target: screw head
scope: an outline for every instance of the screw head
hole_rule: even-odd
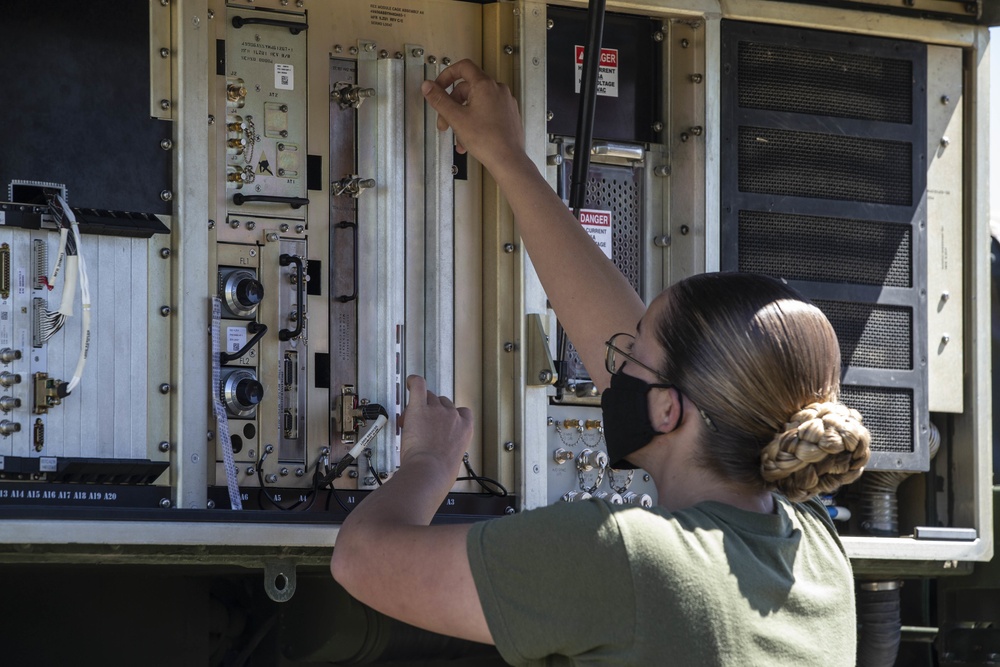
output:
[[[171,308],[168,306],[163,306],[160,308],[160,312],[161,316],[166,317],[170,315],[171,313]]]
[[[171,254],[171,250],[168,248],[161,248],[160,253],[159,253],[161,257],[165,259],[169,258]]]
[[[436,56],[432,55],[431,55],[427,57],[427,60],[429,64],[436,64],[437,60]]]
[[[290,226],[286,223],[281,223],[279,226],[279,230],[283,233],[287,232]]]
[[[511,515],[515,514],[516,511],[513,507],[507,506],[504,511],[505,515]]]
[[[265,481],[268,483],[272,484],[277,482],[277,475],[276,475],[272,473],[265,476]]]
[[[654,41],[659,43],[664,41],[665,36],[663,32],[661,31],[655,31],[652,36]]]
[[[302,468],[297,468],[295,471],[295,476],[298,477],[303,477],[305,474],[305,470]]]
[[[652,124],[652,128],[655,132],[659,132],[663,130],[664,125],[661,121],[657,121]]]
[[[239,227],[241,223],[238,219],[231,219],[229,224],[231,228],[235,229],[239,228]]]
[[[546,24],[547,29],[551,30],[554,26],[554,20],[552,19],[547,19]]]
[[[165,47],[162,47],[159,52],[161,57],[165,58],[169,57],[170,53],[169,49]]]
[[[508,44],[503,47],[503,50],[506,55],[513,55],[514,51],[514,50],[513,46]]]
[[[207,502],[207,509],[214,509],[216,506],[215,500],[209,499]]]
[[[547,370],[543,370],[539,372],[539,381],[546,384],[550,383],[552,379],[552,375],[551,371]]]
[[[300,234],[304,233],[305,228],[304,225],[300,224],[296,226],[295,231]]]
[[[160,194],[160,199],[166,202],[172,201],[173,195],[171,191],[167,190],[163,190]]]
[[[159,443],[158,447],[159,451],[163,452],[167,452],[170,448],[170,444],[166,441],[163,441]]]
[[[679,230],[682,236],[683,235],[687,235],[690,231],[690,229],[688,225],[681,225]]]
[[[688,39],[685,38],[680,41],[681,48],[687,48],[691,45]]]
[[[336,53],[338,54],[342,53],[343,49],[343,48],[340,44],[336,44],[333,49],[335,54]]]
[[[349,49],[350,54],[353,55],[357,55],[358,53],[358,48],[355,46],[351,46]]]
[[[209,230],[211,230],[215,228],[216,224],[217,223],[213,220],[209,220],[208,222],[208,226]]]
[[[450,66],[451,62],[452,62],[450,58],[448,57],[443,57],[442,60],[442,64],[446,66]]]
[[[504,450],[508,452],[512,452],[515,448],[515,444],[509,441],[504,443]]]
[[[511,342],[505,342],[503,346],[504,351],[509,353],[514,351],[514,344]]]
[[[247,230],[254,230],[256,226],[256,222],[254,221],[247,221],[246,226]]]
[[[424,54],[424,49],[417,47],[419,48],[416,48],[412,49],[411,54],[413,57],[417,57],[418,58],[423,56]]]
[[[509,242],[504,244],[503,249],[504,253],[509,254],[513,253],[514,252],[516,248],[514,244]]]
[[[365,52],[372,52],[375,50],[376,46],[373,42],[369,42],[364,45]]]
[[[357,470],[350,470],[348,473],[348,477],[352,479],[356,479],[360,476]]]
[[[210,125],[214,125],[215,121],[215,116],[213,115],[209,115],[208,118],[208,124]]]
[[[943,105],[947,105],[950,104],[950,97],[947,95],[942,95],[940,99],[940,100]]]
[[[166,509],[170,508],[172,504],[169,498],[162,498],[159,503],[159,506],[164,509]]]
[[[171,387],[171,385],[167,383],[161,383],[159,386],[159,390],[161,394],[166,394],[170,393]]]
[[[547,121],[550,121],[554,119],[554,112],[550,111],[548,111],[546,115]]]
[[[170,108],[171,104],[169,100],[167,99],[161,99],[160,104],[161,109],[166,110]]]

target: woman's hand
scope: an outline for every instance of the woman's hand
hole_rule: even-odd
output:
[[[445,68],[434,82],[425,81],[421,89],[427,101],[439,114],[437,124],[440,131],[452,127],[456,135],[459,153],[469,152],[491,171],[497,166],[524,155],[523,129],[517,103],[507,86],[494,80],[469,60],[463,60]],[[445,90],[450,86],[454,86],[450,94]]]
[[[469,408],[461,407],[457,408],[449,398],[437,395],[427,389],[424,377],[412,375],[407,378],[408,400],[404,413],[400,421],[402,426],[401,469],[417,461],[429,460],[442,462],[454,473],[459,469],[463,454],[467,451],[473,434],[473,414]],[[457,474],[451,474],[453,479]]]

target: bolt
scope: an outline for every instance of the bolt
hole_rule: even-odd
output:
[[[166,383],[161,383],[159,386],[159,390],[161,394],[167,394],[170,392],[171,388],[170,384]]]
[[[554,20],[552,19],[547,19],[546,25],[547,29],[551,30],[554,26]]]
[[[655,31],[652,36],[654,41],[659,43],[664,41],[665,36],[663,32],[661,31]]]
[[[162,58],[165,58],[169,57],[170,53],[169,49],[165,47],[162,47],[159,52]]]
[[[281,168],[279,168],[277,174],[279,176],[284,176],[286,172],[285,173],[285,169]]]
[[[286,223],[282,223],[279,225],[279,229],[281,233],[286,233],[289,229],[289,225]]]
[[[515,444],[509,441],[504,443],[504,450],[508,452],[512,452],[515,448]]]
[[[690,128],[690,133],[695,136],[701,136],[703,133],[703,127],[701,126],[694,126]]]
[[[170,315],[171,313],[171,308],[168,306],[163,306],[160,308],[160,312],[161,316],[166,317]]]
[[[279,470],[279,474],[282,476],[287,476],[291,473],[287,467],[283,467]]]
[[[664,125],[661,121],[657,121],[652,124],[652,128],[654,132],[659,132],[663,130]]]
[[[350,470],[348,473],[348,477],[352,479],[357,479],[359,475],[358,471],[356,470]]]
[[[246,467],[246,473],[248,476],[252,476],[256,474],[256,469],[253,465]]]
[[[163,442],[160,442],[158,447],[160,452],[168,452],[170,448],[170,444],[166,441],[161,441]]]
[[[370,52],[374,51],[376,47],[376,46],[373,42],[369,42],[364,45],[365,51]]]
[[[669,247],[671,244],[671,237],[668,235],[662,235],[654,237],[653,242],[655,246],[663,248]]]
[[[276,475],[272,473],[265,476],[265,482],[271,484],[273,484],[277,482],[277,475]]]
[[[209,220],[208,223],[208,229],[211,230],[215,228],[216,224],[217,223],[213,220]]]
[[[210,498],[207,502],[207,509],[214,509],[216,505],[215,501],[211,499]]]
[[[422,57],[424,54],[424,49],[417,47],[419,48],[416,48],[412,49],[411,53],[413,57]]]
[[[445,67],[450,66],[451,62],[452,62],[450,58],[448,57],[443,57],[442,59],[442,63]]]
[[[550,121],[554,119],[554,112],[550,111],[548,111],[546,115],[547,120]]]
[[[231,228],[235,229],[239,228],[240,224],[241,224],[239,220],[237,219],[231,219],[229,224]]]
[[[539,376],[538,377],[540,382],[544,384],[549,384],[552,379],[552,372],[546,369],[539,372]]]
[[[511,515],[515,514],[516,511],[513,507],[507,506],[504,511],[505,515]]]
[[[247,221],[246,226],[247,230],[254,230],[256,226],[256,222],[254,221]]]
[[[943,147],[947,147],[950,145],[950,141],[949,137],[945,136],[943,136],[940,141],[940,145]]]
[[[356,55],[358,54],[358,50],[356,46],[352,46],[348,49],[351,55]]]
[[[169,248],[161,248],[160,253],[159,253],[161,257],[162,258],[166,259],[170,257],[171,253],[171,252]]]
[[[690,229],[688,225],[681,225],[680,227],[680,231],[681,235],[686,235],[689,233]]]
[[[387,50],[384,49],[379,51],[379,57],[382,59],[387,59],[389,54]]]
[[[368,476],[364,478],[362,483],[366,486],[370,486],[375,484],[375,478],[371,476]]]
[[[699,73],[694,73],[696,74],[691,74],[689,78],[690,78],[691,82],[695,83],[696,84],[700,84],[703,80],[703,75]]]
[[[165,202],[171,201],[173,197],[172,192],[168,190],[163,190],[160,194],[160,198]]]
[[[171,507],[171,501],[167,498],[162,498],[159,503],[159,506],[164,509],[167,509]]]
[[[344,48],[340,45],[338,44],[334,46],[334,52],[338,54],[342,53],[343,49]]]
[[[215,116],[213,115],[209,115],[208,118],[208,124],[210,125],[214,125],[215,121]]]
[[[513,55],[514,51],[514,47],[508,44],[503,47],[503,50],[506,55]]]
[[[208,441],[213,441],[215,436],[214,432],[212,431],[208,431],[206,435]]]
[[[686,142],[690,139],[688,133],[684,132],[680,134],[680,141],[682,142]]]
[[[511,342],[505,342],[503,346],[504,351],[509,353],[514,351],[515,347],[513,343]]]
[[[681,47],[685,49],[689,47],[690,43],[688,39],[684,38],[680,42]]]
[[[169,109],[171,105],[169,100],[167,99],[163,99],[160,101],[160,105],[161,109],[165,110]]]
[[[514,252],[516,248],[515,244],[509,242],[504,244],[503,249],[504,253],[509,254],[513,253]]]
[[[644,482],[648,482],[652,479],[651,478],[649,474],[644,474],[643,476],[643,480]]]
[[[941,340],[942,345],[944,345],[950,342],[950,335],[946,333],[942,335]]]
[[[671,169],[670,165],[661,165],[654,167],[653,172],[654,176],[663,177],[669,176],[671,173]]]
[[[305,470],[302,468],[297,468],[295,471],[295,476],[298,477],[303,477],[305,474]]]
[[[943,105],[947,105],[950,104],[950,97],[947,95],[942,95],[940,99],[940,100]]]
[[[277,242],[279,239],[279,235],[275,232],[268,232],[265,237],[268,242]]]

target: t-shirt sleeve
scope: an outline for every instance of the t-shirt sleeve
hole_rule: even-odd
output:
[[[551,655],[616,654],[634,642],[635,592],[627,555],[618,525],[607,505],[597,500],[580,503],[563,503],[473,525],[467,543],[470,564],[484,614],[496,646],[504,659],[513,664],[522,664]]]

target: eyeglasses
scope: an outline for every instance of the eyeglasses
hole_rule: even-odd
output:
[[[630,362],[652,373],[670,387],[676,388],[679,392],[683,393],[681,389],[671,382],[661,373],[638,360],[623,348],[631,350],[636,337],[627,333],[616,333],[605,343],[606,351],[605,366],[607,371],[613,375],[619,372],[626,362]],[[709,415],[701,408],[696,406],[700,415],[708,429],[713,432],[718,432],[718,429]]]
[[[606,370],[613,375],[619,372],[626,362],[630,362],[649,371],[665,383],[669,383],[668,379],[659,372],[638,360],[625,350],[631,350],[635,341],[635,337],[627,333],[616,333],[606,343],[606,357],[605,362]]]

